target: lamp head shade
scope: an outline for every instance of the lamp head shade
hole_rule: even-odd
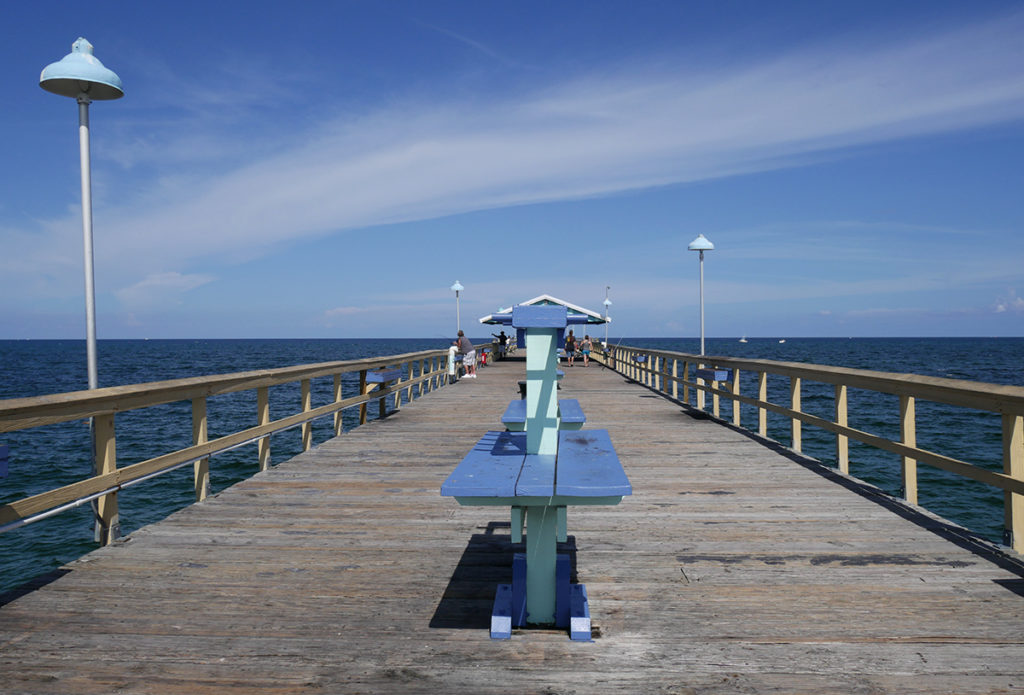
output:
[[[692,251],[707,251],[714,250],[714,246],[703,234],[699,234],[697,238],[690,242],[688,249]]]
[[[90,100],[107,100],[118,99],[124,95],[121,79],[111,70],[105,67],[93,54],[93,46],[84,38],[79,37],[72,45],[72,52],[60,60],[45,67],[40,76],[40,86],[47,91],[60,95],[75,98],[84,93]]]
[[[450,289],[456,292],[458,292],[464,289],[464,288],[457,279],[456,282],[452,285]]]

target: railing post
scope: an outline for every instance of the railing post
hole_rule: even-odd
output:
[[[672,396],[674,400],[678,400],[678,380],[677,382],[678,374],[678,359],[673,358],[672,363]]]
[[[93,417],[94,469],[96,475],[102,475],[114,472],[116,468],[116,444],[113,413]],[[120,537],[120,530],[117,492],[110,492],[94,500],[94,539],[102,545],[108,545]]]
[[[192,444],[197,445],[206,443],[208,439],[207,405],[205,396],[192,399]],[[195,501],[200,502],[206,499],[209,493],[210,480],[209,475],[209,456],[194,463],[194,481]]]
[[[1017,480],[1024,480],[1024,415],[1010,413],[1003,413],[1002,418],[1003,472]],[[1004,490],[1004,543],[1018,552],[1024,552],[1024,496]]]
[[[717,390],[719,387],[719,382],[713,379],[710,384],[713,391],[712,393],[713,415],[717,420],[720,416],[720,398]]]
[[[359,372],[359,391],[360,395],[365,396],[368,392],[368,387],[366,379],[368,370],[364,369]],[[362,425],[366,424],[367,420],[367,409],[365,401],[359,404],[359,424]]]
[[[689,366],[689,361],[684,360],[683,365],[683,378],[684,382],[683,387],[683,402],[689,405]]]
[[[835,384],[835,420],[837,424],[843,427],[848,427],[848,401],[847,386],[844,384]],[[839,471],[845,474],[849,474],[849,441],[847,436],[842,434],[837,434],[836,443],[836,458]]]
[[[697,386],[696,393],[697,408],[702,411],[705,409],[706,395],[705,391],[700,387],[705,385],[705,381],[699,377],[695,379]],[[696,365],[696,370],[700,370],[705,366],[703,362],[698,362]]]
[[[907,446],[916,447],[916,433],[915,400],[912,396],[900,395],[900,404],[901,442]],[[911,504],[917,504],[918,494],[917,463],[915,459],[903,455],[902,460],[902,472],[904,495],[904,499]]]
[[[335,403],[342,401],[342,373],[336,373],[333,379],[333,395]],[[333,417],[334,435],[339,437],[343,432],[343,411],[339,409],[335,412]]]
[[[762,371],[758,373],[758,400],[763,403],[767,402],[767,372]],[[758,431],[760,436],[767,437],[767,411],[763,406],[758,406]]]
[[[790,377],[791,410],[798,413],[801,412],[801,381],[800,377]],[[792,416],[791,421],[792,441],[791,448],[798,453],[801,452],[802,440],[802,431],[801,427],[802,423],[798,418]]]
[[[310,379],[302,379],[301,387],[302,412],[308,412],[312,409],[311,402],[311,384]],[[302,451],[309,451],[312,447],[312,421],[306,421],[301,425],[302,445]]]
[[[740,401],[736,398],[732,398],[732,421],[734,426],[739,427],[741,426],[741,420]],[[734,367],[732,374],[733,374],[731,390],[733,396],[740,396],[740,370],[735,368]]]
[[[258,425],[265,425],[270,422],[269,399],[269,387],[265,386],[257,388],[257,415]],[[267,435],[259,439],[258,446],[259,470],[262,471],[269,469],[271,461],[270,444],[270,436]]]
[[[394,407],[395,411],[400,410],[402,389],[401,385],[402,381],[401,376],[393,382],[393,388],[395,388],[394,397]],[[383,409],[385,398],[382,398],[381,402],[381,406]],[[397,369],[401,370],[401,364],[399,364]],[[380,387],[384,388],[385,384],[382,383]]]

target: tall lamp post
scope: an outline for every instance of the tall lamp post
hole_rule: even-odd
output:
[[[450,289],[455,292],[456,297],[457,313],[457,330],[461,330],[460,310],[459,299],[460,293],[464,288],[457,279]]]
[[[697,238],[690,242],[688,249],[699,252],[700,274],[699,289],[700,317],[700,355],[705,356],[704,305],[704,272],[703,268],[704,256],[704,252],[714,250],[714,246],[703,234],[699,234]]]
[[[59,61],[46,66],[41,72],[39,85],[46,91],[77,99],[79,114],[79,133],[87,332],[88,389],[96,389],[98,385],[96,345],[95,289],[94,282],[89,121],[89,105],[92,101],[118,99],[124,95],[120,78],[94,57],[92,44],[80,37],[73,43],[71,52]],[[116,491],[105,495],[93,501],[95,540],[106,546],[120,535]],[[95,474],[100,475],[111,472],[114,466],[112,421],[105,420],[99,437],[95,420],[90,417],[90,429]]]
[[[608,297],[608,293],[610,289],[610,286],[606,286],[606,295],[605,299],[603,303],[604,307],[605,329],[606,336],[605,337],[605,345],[607,348],[608,340],[608,319],[609,307],[613,304]]]
[[[90,155],[89,122],[89,105],[92,101],[118,99],[124,95],[120,78],[94,57],[92,45],[84,38],[79,37],[72,45],[72,51],[62,59],[45,67],[40,76],[40,85],[44,90],[63,96],[75,98],[79,106],[79,127],[83,236],[84,241],[88,376],[89,388],[94,390],[98,385],[96,358],[95,294],[94,281]]]

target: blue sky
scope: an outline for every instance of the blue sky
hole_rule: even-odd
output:
[[[1021,336],[1024,327],[1024,4],[995,2],[419,2],[338,2],[10,3],[4,10],[7,87],[0,132],[6,165],[0,172],[0,338],[78,338],[85,329],[76,105],[37,86],[40,69],[64,56],[79,35],[93,43],[96,56],[124,80],[125,98],[91,106],[98,337],[426,337],[449,335],[455,326],[454,280],[462,281],[462,323],[545,292],[599,311],[609,285],[613,336],[697,336],[699,263],[686,244],[702,232],[716,245],[705,261],[707,336]]]

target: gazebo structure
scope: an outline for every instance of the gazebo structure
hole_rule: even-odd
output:
[[[518,303],[519,306],[548,306],[553,305],[566,307],[569,320],[569,323],[601,325],[611,321],[610,317],[606,318],[599,313],[579,306],[550,295],[543,294],[537,297]],[[502,324],[508,324],[514,307],[510,307],[480,318],[480,323],[493,325]]]

